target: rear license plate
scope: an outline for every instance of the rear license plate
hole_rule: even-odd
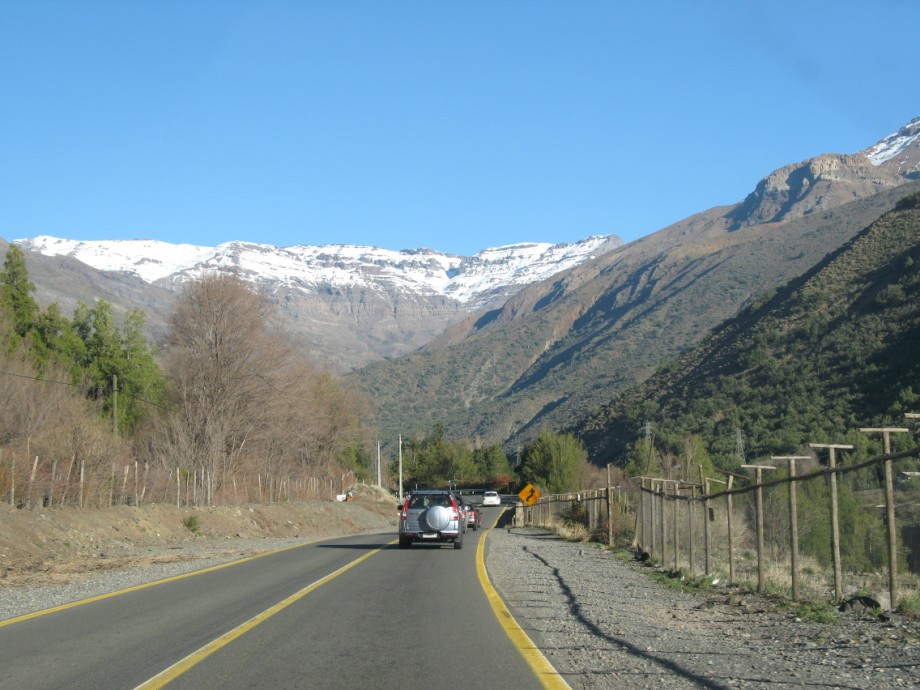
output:
[[[421,535],[423,539],[436,539],[439,535],[435,533],[424,533]]]

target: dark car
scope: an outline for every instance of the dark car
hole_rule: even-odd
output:
[[[467,513],[467,528],[471,527],[472,529],[477,530],[481,527],[481,514],[478,508],[471,504],[466,504],[465,506]]]
[[[439,490],[415,491],[407,497],[400,511],[399,532],[399,548],[408,548],[415,542],[452,543],[455,549],[461,549],[466,525],[459,501],[452,492]]]

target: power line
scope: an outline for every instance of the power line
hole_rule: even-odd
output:
[[[36,376],[20,374],[6,371],[0,371],[0,375],[8,376],[30,380],[51,384],[61,385],[80,389],[85,388],[90,390],[94,387],[83,384],[79,384],[42,378]],[[169,409],[165,406],[132,394],[123,390],[119,390],[121,394],[134,400],[162,409]]]

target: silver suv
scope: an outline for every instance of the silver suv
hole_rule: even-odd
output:
[[[451,491],[431,490],[413,492],[407,497],[400,511],[399,534],[399,548],[408,548],[415,542],[452,543],[455,549],[461,549],[463,545],[463,537],[466,527],[459,500]]]

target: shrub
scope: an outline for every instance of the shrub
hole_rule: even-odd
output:
[[[190,515],[184,519],[182,523],[184,527],[194,534],[198,534],[201,528],[200,521],[196,515]]]

